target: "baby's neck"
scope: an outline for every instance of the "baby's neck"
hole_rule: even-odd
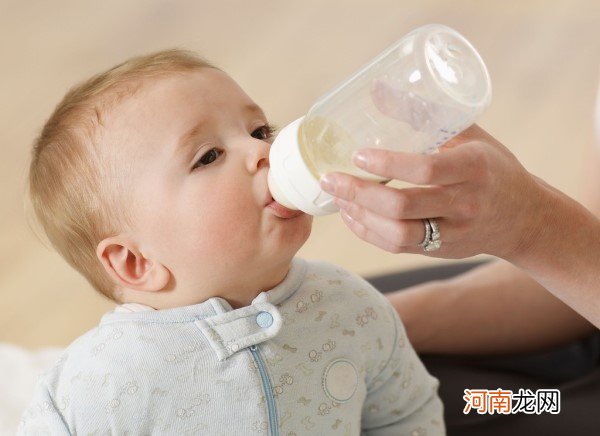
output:
[[[156,310],[180,307],[203,303],[211,298],[218,297],[225,299],[233,309],[249,306],[258,295],[275,287],[284,280],[292,263],[288,261],[268,270],[261,270],[261,273],[253,277],[240,277],[240,283],[230,283],[224,290],[213,292],[200,292],[196,286],[189,290],[180,284],[176,289],[168,287],[159,291],[151,292],[128,289],[121,290],[119,301],[121,306],[128,304],[148,307]]]

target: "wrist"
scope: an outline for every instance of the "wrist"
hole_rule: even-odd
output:
[[[544,276],[548,269],[556,269],[560,267],[574,266],[581,255],[580,248],[586,246],[592,241],[598,240],[598,220],[592,213],[579,203],[536,177],[538,189],[534,194],[535,198],[534,208],[528,212],[528,225],[521,230],[521,239],[511,252],[502,257],[516,266],[536,276]]]
[[[507,234],[513,234],[513,238],[507,238],[510,242],[503,252],[495,254],[499,257],[515,265],[520,265],[535,257],[540,249],[544,249],[546,235],[550,229],[557,228],[555,223],[558,203],[557,198],[557,191],[541,179],[531,174],[530,182],[527,187],[523,188],[526,194],[520,211],[515,216],[515,222],[511,223]]]

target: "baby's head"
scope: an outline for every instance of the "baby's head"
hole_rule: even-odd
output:
[[[216,295],[225,298],[235,307],[246,305],[259,293],[278,284],[287,272],[291,259],[310,234],[312,217],[304,214],[288,219],[278,217],[266,205],[271,199],[267,184],[268,160],[272,132],[264,113],[228,75],[187,51],[169,50],[129,60],[71,89],[48,120],[34,146],[29,178],[30,197],[36,215],[51,243],[66,260],[86,278],[95,289],[118,302],[139,302],[159,309],[198,303]]]

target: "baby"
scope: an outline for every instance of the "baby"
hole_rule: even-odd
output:
[[[384,297],[362,278],[327,262],[305,260],[294,256],[311,232],[312,217],[301,212],[292,213],[273,201],[267,187],[268,159],[273,132],[263,112],[228,75],[187,51],[169,50],[129,60],[71,89],[55,110],[35,144],[30,171],[30,195],[37,216],[54,247],[99,291],[120,305],[103,316],[98,326],[71,343],[57,363],[40,376],[33,401],[21,418],[19,434],[65,434],[350,435],[444,435],[443,406],[437,394],[438,380],[429,375],[408,341],[400,319]]]

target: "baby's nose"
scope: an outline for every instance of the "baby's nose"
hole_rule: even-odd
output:
[[[263,167],[270,168],[269,158],[270,144],[264,141],[255,140],[249,150],[247,160],[248,170],[253,173],[263,168]]]

